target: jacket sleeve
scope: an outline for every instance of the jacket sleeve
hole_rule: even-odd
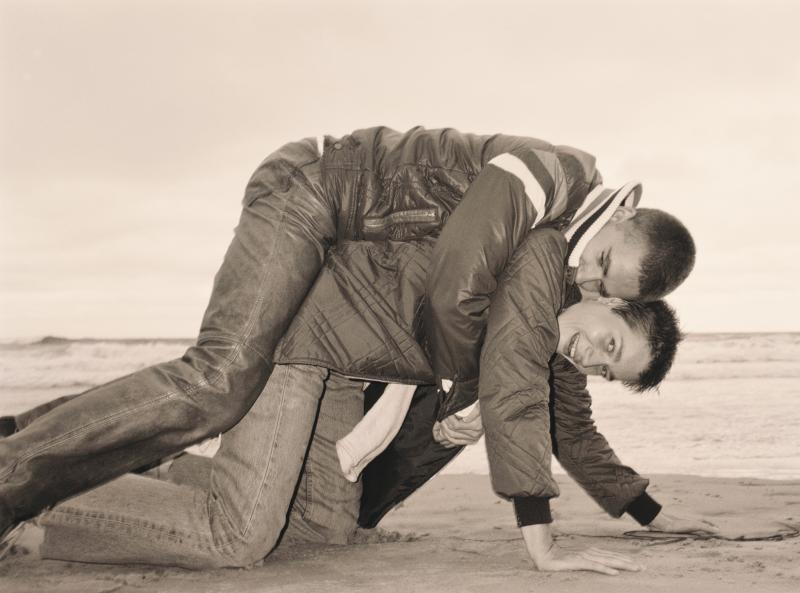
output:
[[[658,513],[661,507],[646,492],[649,481],[621,462],[610,447],[606,439],[598,431],[592,418],[591,399],[586,387],[586,377],[580,373],[563,357],[557,355],[551,363],[552,408],[554,419],[552,423],[553,450],[565,471],[611,516],[618,517],[626,511],[641,524],[648,524]]]
[[[443,385],[442,380],[453,382],[448,399],[468,405],[476,400],[480,349],[485,330],[490,297],[496,288],[498,278],[517,247],[532,227],[546,223],[563,213],[568,199],[563,170],[555,153],[533,149],[515,149],[514,154],[503,153],[490,160],[471,184],[445,225],[433,252],[427,285],[427,300],[424,319],[433,369],[439,386]]]
[[[549,400],[549,360],[557,346],[558,334],[556,316],[561,303],[565,242],[557,230],[532,231],[515,254],[493,298],[488,321],[486,338],[480,361],[479,399],[493,488],[501,496],[515,500],[533,497],[548,499],[558,494],[558,488],[551,474],[551,454]]]

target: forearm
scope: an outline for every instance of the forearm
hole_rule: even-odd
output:
[[[611,516],[618,517],[627,512],[642,525],[648,524],[658,513],[661,507],[646,492],[649,481],[631,468],[621,462],[605,438],[598,430],[592,418],[591,398],[586,388],[586,379],[562,357],[558,357],[551,363],[554,428],[552,435],[554,452],[565,471]]]

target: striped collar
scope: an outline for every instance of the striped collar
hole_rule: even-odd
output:
[[[642,185],[637,181],[630,181],[617,190],[606,188],[601,185],[594,188],[587,196],[582,206],[575,215],[570,225],[564,233],[568,243],[567,262],[569,268],[577,268],[580,262],[580,258],[586,246],[597,233],[609,220],[618,207],[622,205],[635,207],[639,203],[642,192]],[[574,273],[569,275],[574,278]]]

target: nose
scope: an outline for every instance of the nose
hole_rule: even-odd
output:
[[[575,280],[576,284],[578,284],[580,288],[586,291],[595,292],[599,291],[602,275],[602,271],[596,266],[582,262],[581,263],[576,271]]]
[[[588,335],[585,344],[584,350],[581,356],[581,364],[585,367],[597,367],[607,363],[608,361],[608,354],[602,346],[602,336]]]
[[[580,281],[578,280],[577,282],[579,286],[584,292],[595,293],[599,293],[600,287],[600,280],[592,280]]]

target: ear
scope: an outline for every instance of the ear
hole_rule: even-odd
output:
[[[636,208],[632,206],[625,206],[623,205],[618,207],[612,215],[610,221],[618,223],[631,219],[636,215]]]

